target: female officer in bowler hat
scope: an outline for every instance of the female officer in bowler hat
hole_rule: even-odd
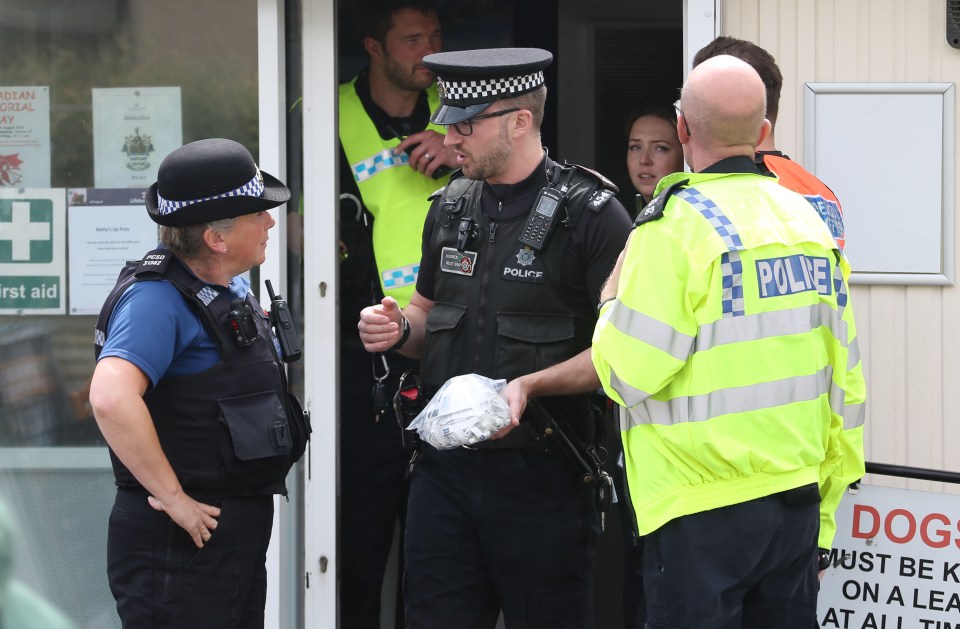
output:
[[[265,556],[271,533],[274,493],[285,493],[284,478],[296,456],[291,438],[299,429],[270,327],[241,274],[264,262],[269,230],[276,223],[267,210],[285,203],[291,194],[282,182],[259,170],[247,148],[228,139],[205,139],[177,148],[160,164],[157,182],[147,190],[146,205],[150,218],[159,224],[160,246],[138,263],[128,264],[104,306],[97,328],[97,362],[89,396],[98,425],[109,445],[118,489],[108,528],[108,578],[124,627],[193,627],[216,628],[263,627],[266,584]],[[219,320],[238,323],[228,329]]]

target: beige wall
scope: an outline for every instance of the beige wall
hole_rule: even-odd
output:
[[[960,75],[960,52],[946,44],[944,0],[723,0],[721,33],[759,43],[775,56],[785,78],[776,137],[779,149],[798,161],[803,162],[803,85],[808,82],[954,82]],[[868,461],[960,472],[960,287],[880,286],[853,286],[854,300],[868,390],[866,448]],[[960,488],[911,480],[908,487],[960,493]],[[890,189],[890,203],[909,197],[908,182],[892,178],[901,187]],[[909,152],[891,152],[892,174],[898,160],[910,160]],[[870,483],[905,485],[874,477]],[[858,238],[856,233],[848,233],[848,241]]]

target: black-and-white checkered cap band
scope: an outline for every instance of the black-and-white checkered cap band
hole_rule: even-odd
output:
[[[446,80],[438,76],[437,81],[438,94],[443,104],[452,106],[463,107],[476,104],[489,103],[502,98],[507,98],[531,92],[545,82],[543,71],[538,71],[531,74],[509,77],[489,79],[453,80]]]
[[[258,168],[256,176],[248,182],[236,189],[220,194],[198,199],[182,200],[169,200],[162,197],[158,194],[158,214],[165,215],[195,204],[220,198],[244,196],[257,198],[261,197],[264,191],[264,181]]]

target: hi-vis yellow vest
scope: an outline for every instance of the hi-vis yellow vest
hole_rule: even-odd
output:
[[[447,183],[449,176],[433,179],[410,168],[407,154],[393,150],[401,141],[397,138],[382,140],[355,91],[355,79],[339,86],[339,138],[366,207],[374,217],[372,240],[381,286],[385,295],[394,297],[402,307],[407,305],[414,291],[419,267],[423,224],[430,205],[428,198],[432,193]],[[427,90],[430,112],[435,111],[439,104],[435,85]],[[444,128],[430,123],[427,128],[444,133]]]
[[[865,392],[854,319],[847,287],[849,266],[821,219],[804,199],[771,179],[752,174],[678,174],[662,179],[658,193],[687,177],[689,183],[669,197],[662,218],[637,226],[625,255],[616,299],[603,306],[593,339],[593,362],[610,398],[622,405],[621,428],[630,497],[640,534],[650,533],[674,518],[746,501],[816,482],[821,490],[820,546],[830,548],[835,531],[834,513],[847,485],[864,474],[862,438]]]

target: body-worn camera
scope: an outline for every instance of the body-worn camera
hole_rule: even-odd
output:
[[[222,320],[233,337],[239,347],[247,347],[255,343],[260,337],[251,307],[243,299],[234,299],[231,303],[230,310],[223,316]]]

